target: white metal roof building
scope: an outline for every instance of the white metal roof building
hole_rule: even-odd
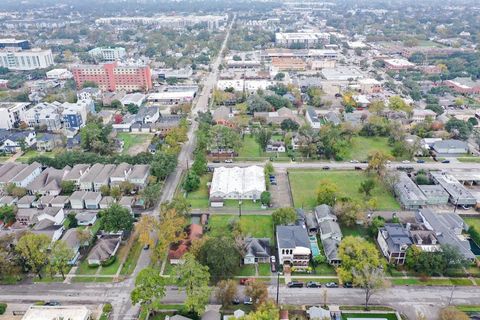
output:
[[[57,319],[80,320],[86,320],[90,319],[91,311],[84,306],[36,306],[32,305],[26,312],[22,319],[23,320],[53,320]]]
[[[250,166],[245,168],[237,167],[220,167],[215,169],[214,172],[210,190],[210,198],[231,199],[252,199],[256,200],[259,199],[262,192],[266,191],[264,169],[259,166]]]

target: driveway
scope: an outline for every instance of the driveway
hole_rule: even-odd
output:
[[[277,208],[284,207],[289,207],[293,206],[293,202],[291,197],[290,188],[288,181],[287,173],[286,169],[282,168],[283,169],[276,169],[275,173],[277,185],[271,185],[269,190],[271,194],[272,198],[272,203],[273,207]]]

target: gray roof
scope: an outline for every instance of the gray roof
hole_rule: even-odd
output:
[[[246,254],[250,254],[256,257],[261,257],[268,258],[270,255],[270,246],[269,248],[270,239],[266,238],[245,238]]]
[[[425,205],[427,200],[427,199],[423,193],[418,187],[410,178],[405,172],[400,172],[398,176],[399,178],[398,182],[395,185],[395,191],[397,195],[400,199],[403,205]]]
[[[290,248],[301,247],[310,248],[310,244],[307,232],[305,228],[301,226],[276,226],[277,238],[277,243],[280,248]]]
[[[138,179],[142,178],[147,174],[148,174],[150,170],[150,166],[148,165],[134,165],[131,173],[128,177],[128,179]]]
[[[319,221],[327,218],[331,219],[336,220],[336,216],[334,215],[331,207],[325,204],[321,204],[323,205],[316,206],[314,210],[317,221]]]
[[[430,174],[436,182],[442,186],[449,194],[451,198],[456,203],[460,205],[475,205],[477,201],[470,191],[463,186],[456,178],[449,174],[442,172],[431,171]]]
[[[315,111],[312,107],[308,107],[307,110],[306,110],[312,122],[320,122],[319,118],[318,117],[318,116]]]
[[[100,192],[96,192],[90,191],[86,193],[84,199],[85,201],[89,201],[98,200],[100,203],[101,197],[101,193]],[[100,196],[100,199],[97,198],[99,198]]]
[[[105,235],[100,237],[97,241],[95,245],[91,250],[87,258],[89,260],[95,260],[104,261],[109,258],[113,255],[116,247],[121,240],[121,236],[115,235]]]
[[[341,228],[337,222],[333,220],[325,220],[319,223],[319,225],[320,231],[322,235],[333,234],[334,234],[340,237],[341,239],[342,235]]]
[[[17,205],[20,204],[20,205],[25,204],[31,205],[35,200],[36,198],[35,196],[31,196],[27,195],[21,198],[17,201]]]
[[[80,182],[85,182],[89,183],[89,182],[93,183],[98,175],[101,173],[105,166],[104,164],[97,163],[95,164],[94,164],[86,174],[81,177]]]
[[[209,310],[202,315],[201,320],[220,320],[221,318],[221,314],[217,311],[213,310]]]
[[[11,180],[13,178],[28,166],[25,164],[15,164],[15,165],[6,170],[0,177],[0,183],[9,183]],[[2,166],[5,167],[6,165]]]
[[[87,193],[87,191],[76,191],[69,197],[70,201],[73,200],[83,200],[85,197]]]
[[[434,231],[439,242],[442,245],[446,244],[455,247],[466,258],[474,260],[476,256],[471,252],[470,243],[464,239],[463,240],[458,237],[459,233],[464,230],[466,226],[462,218],[457,213],[435,213],[430,209],[426,208],[419,212],[418,213],[419,219],[424,223],[428,230]]]
[[[438,151],[442,149],[464,149],[468,151],[468,145],[466,142],[459,140],[450,139],[448,140],[444,140],[435,142],[433,146],[433,148],[437,151]]]
[[[86,164],[77,164],[71,169],[69,173],[68,172],[64,178],[66,180],[76,180],[80,178],[90,167],[90,165]]]
[[[61,183],[65,173],[69,171],[70,167],[66,167],[63,169],[57,169],[49,167],[45,170],[30,183],[26,188],[34,192],[46,192],[54,190],[61,190]]]
[[[132,165],[125,163],[120,163],[120,164],[116,166],[116,167],[111,173],[110,177],[113,178],[126,178],[126,177],[128,173],[132,168]]]
[[[307,212],[305,215],[305,223],[308,229],[310,230],[315,229],[315,231],[318,227],[318,225],[316,219],[315,220],[313,212]]]
[[[64,234],[61,239],[62,240],[71,248],[73,249],[78,247],[80,244],[80,242],[78,238],[78,230],[80,229],[74,228],[70,229],[68,229]]]
[[[329,261],[334,260],[339,260],[338,254],[338,250],[340,243],[340,242],[335,239],[331,238],[327,238],[322,240],[323,249],[326,256]]]
[[[295,210],[297,211],[296,212],[297,216],[295,224],[298,225],[302,226],[305,225],[305,213],[303,209],[299,208]]]
[[[402,224],[392,223],[388,223],[378,230],[382,233],[382,234],[389,248],[389,252],[398,252],[406,250],[405,246],[409,247],[412,243],[412,240],[411,240],[407,230],[403,226]]]
[[[69,200],[69,196],[57,196],[51,201],[50,202],[51,205],[58,204],[64,204],[68,202]]]
[[[341,122],[339,115],[335,112],[327,112],[329,113],[325,114],[325,119],[329,122],[335,125],[339,125]]]
[[[37,162],[33,162],[16,175],[12,180],[12,182],[20,182],[22,181],[29,176],[36,170],[41,169],[41,164],[40,164]]]
[[[81,212],[76,214],[75,217],[78,221],[89,221],[93,219],[97,214],[96,212],[83,211]]]
[[[115,170],[116,166],[113,164],[108,164],[104,166],[103,166],[102,170],[98,172],[98,174],[94,177],[93,182],[96,183],[108,183],[108,181],[112,172]]]

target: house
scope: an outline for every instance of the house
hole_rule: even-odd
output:
[[[325,255],[329,264],[334,265],[339,265],[341,261],[338,254],[338,249],[343,236],[335,214],[330,206],[324,204],[316,207],[314,211],[317,222],[319,227],[320,235],[320,239],[322,243]]]
[[[278,250],[279,262],[281,265],[295,267],[293,268],[303,270],[308,267],[311,253],[310,244],[307,231],[303,226],[276,226],[276,235]]]
[[[101,99],[102,93],[102,92],[99,88],[87,87],[88,88],[84,88],[77,92],[77,96],[78,100],[96,100]]]
[[[308,107],[306,111],[306,118],[309,125],[314,129],[320,129],[321,125],[321,123],[315,111],[312,107]]]
[[[77,220],[77,224],[80,226],[90,226],[94,224],[96,222],[97,218],[97,213],[95,212],[87,211],[83,211],[76,214],[75,217]]]
[[[239,309],[238,309],[234,311],[233,315],[224,315],[223,320],[243,319],[244,316],[245,318],[245,312],[243,310]]]
[[[87,191],[91,191],[94,190],[94,182],[95,180],[101,173],[104,170],[105,166],[104,164],[96,163],[81,177],[80,176],[79,185],[79,190]]]
[[[102,198],[101,193],[99,192],[88,191],[85,195],[84,198],[85,208],[88,210],[92,210],[99,209],[99,204]]]
[[[56,196],[55,197],[51,202],[50,200],[50,206],[56,208],[67,208],[68,204],[70,203],[69,198],[69,196],[58,196],[60,195]]]
[[[155,123],[159,120],[160,116],[159,108],[157,107],[142,107],[144,108],[140,108],[139,112],[137,114],[137,120],[145,124],[151,123]]]
[[[127,181],[128,181],[137,187],[135,188],[142,189],[147,185],[147,181],[150,173],[150,165],[138,164],[134,165],[131,172],[128,176]]]
[[[117,165],[115,169],[111,172],[110,177],[110,185],[113,186],[117,186],[121,184],[122,182],[127,181],[127,177],[129,176],[132,171],[133,166],[129,164],[125,163],[120,163],[122,164]]]
[[[66,181],[73,181],[77,189],[80,185],[80,181],[81,177],[85,175],[90,169],[90,165],[86,164],[77,164],[65,175],[63,180]]]
[[[110,196],[107,196],[103,197],[99,204],[100,209],[107,209],[113,204],[116,202],[115,198],[114,198]]]
[[[417,209],[427,204],[427,199],[423,192],[419,188],[410,178],[405,172],[400,172],[398,176],[398,182],[395,183],[394,188],[395,195],[396,195],[403,208],[408,209]]]
[[[455,92],[463,94],[479,94],[480,92],[480,81],[476,80],[472,80],[471,78],[462,77],[457,77],[457,78],[449,80],[444,81],[444,85],[454,90]]]
[[[56,196],[50,195],[44,195],[39,198],[36,203],[36,207],[39,209],[44,209],[42,208],[49,207],[51,203],[51,202],[55,197]]]
[[[27,310],[23,316],[21,320],[50,320],[54,319],[83,320],[87,320],[91,319],[91,311],[87,307],[83,306],[71,306],[73,305],[65,306],[57,306],[31,305]]]
[[[300,123],[298,118],[293,112],[290,108],[283,107],[273,112],[255,112],[254,114],[254,118],[264,118],[267,124],[271,124],[280,125],[284,120],[289,119],[296,122],[296,123]]]
[[[316,219],[315,218],[314,213],[310,211],[309,211],[304,214],[305,220],[305,225],[309,234],[316,234],[318,231],[318,227],[319,227]]]
[[[10,196],[2,196],[0,200],[0,206],[8,206],[15,205],[18,199],[16,197]]]
[[[23,209],[19,208],[17,211],[16,216],[16,221],[19,225],[26,226],[33,225],[36,220],[36,215],[37,217],[38,212],[36,208]]]
[[[118,204],[124,208],[128,209],[132,214],[133,212],[133,206],[135,202],[135,198],[131,196],[123,196],[118,203]]]
[[[28,166],[26,164],[12,163],[6,163],[0,167],[0,184],[1,188],[3,188],[8,184],[9,184],[12,178],[13,178]]]
[[[414,246],[425,252],[435,252],[441,250],[441,247],[436,236],[435,232],[426,228],[423,224],[407,224],[407,229],[409,232],[410,237]]]
[[[339,117],[338,113],[331,111],[327,113],[323,117],[325,121],[334,125],[340,125],[341,121],[340,117]]]
[[[35,196],[26,195],[18,200],[16,204],[19,209],[27,209],[32,208],[36,198]]]
[[[286,152],[286,150],[285,145],[283,141],[272,141],[268,143],[266,148],[266,152],[275,152],[282,153]]]
[[[20,131],[0,130],[0,151],[7,153],[15,153],[21,151],[22,147],[29,147],[33,146],[36,142],[36,132],[32,130]]]
[[[313,306],[308,309],[307,309],[306,313],[309,315],[309,319],[316,320],[331,319],[331,315],[329,310],[324,309],[320,307]]]
[[[80,255],[79,251],[82,244],[81,243],[78,237],[79,228],[71,228],[66,231],[62,237],[61,240],[65,242],[68,247],[72,250],[73,254],[71,258],[68,263],[73,266],[77,261]]]
[[[67,138],[66,145],[66,149],[69,151],[76,150],[80,150],[81,148],[81,138],[80,134],[77,134],[78,130],[77,129],[67,128],[65,131]],[[71,134],[71,136],[68,135]]]
[[[102,186],[109,186],[111,173],[115,170],[116,166],[113,164],[107,164],[103,166],[103,167],[93,179],[93,190],[99,192]]]
[[[269,245],[271,240],[267,238],[252,238],[250,237],[245,239],[245,254],[243,258],[244,264],[267,263],[269,263],[270,255],[270,249]]]
[[[50,167],[45,170],[39,175],[30,183],[26,187],[30,194],[48,195],[59,195],[62,189],[61,184],[63,179],[71,169],[68,166],[63,169],[57,169]]]
[[[185,253],[187,253],[193,241],[200,239],[203,235],[203,227],[198,224],[192,224],[188,226],[186,231],[187,237],[181,240],[177,243],[172,245],[171,246],[168,253],[168,258],[171,264],[179,264],[183,263],[183,257]]]
[[[38,222],[34,225],[32,229],[32,233],[37,234],[42,234],[48,236],[52,243],[58,240],[59,240],[63,233],[64,229],[64,228],[63,224],[55,224],[53,221],[46,219],[43,220]]]
[[[183,116],[181,115],[161,115],[157,122],[153,124],[151,128],[153,132],[157,132],[163,136],[164,136],[173,129],[178,127]]]
[[[62,126],[59,108],[62,104],[56,101],[52,103],[40,103],[29,109],[25,113],[25,120],[29,127],[34,128],[38,127],[39,128],[43,127],[45,129],[49,131],[59,131],[62,127]]]
[[[65,218],[65,216],[63,208],[46,207],[37,211],[36,219],[40,222],[44,220],[47,220],[52,222],[53,224],[58,225],[62,224]]]
[[[144,103],[146,99],[146,95],[141,93],[137,93],[131,93],[127,94],[123,97],[120,100],[121,104],[125,106],[132,104],[139,107]]]
[[[442,186],[438,185],[418,185],[418,187],[426,197],[426,204],[429,205],[444,205],[448,203],[449,199],[449,195]]]
[[[472,261],[476,261],[476,256],[471,250],[470,243],[461,233],[466,230],[467,226],[461,217],[455,213],[434,213],[431,209],[425,208],[418,212],[417,213],[417,220],[425,225],[426,229],[435,232],[435,235],[441,245],[449,245],[453,247],[468,260]]]
[[[9,182],[14,184],[18,187],[26,188],[28,184],[32,182],[42,171],[42,165],[37,162],[33,162],[21,171],[14,177]]]
[[[433,145],[433,149],[437,155],[438,156],[453,156],[462,155],[468,153],[469,151],[468,143],[460,140],[448,139],[449,140],[444,140],[435,142]]]
[[[72,209],[83,209],[85,208],[85,204],[84,199],[87,193],[87,191],[76,191],[70,196],[69,201],[70,199],[70,205]]]
[[[37,142],[36,147],[37,151],[46,152],[51,152],[55,148],[63,145],[63,142],[61,136],[57,134],[44,133],[41,137],[37,137]]]
[[[213,119],[215,122],[217,124],[229,127],[231,128],[235,127],[235,123],[233,122],[234,116],[233,112],[231,107],[221,106],[214,110],[214,111],[212,115]]]
[[[88,113],[95,113],[95,108],[93,100],[80,100],[75,103],[70,103],[66,102],[62,104],[63,111],[62,112],[62,117],[63,123],[65,128],[70,128],[79,129],[86,125]]]
[[[102,263],[115,256],[117,252],[121,242],[122,236],[121,234],[102,234],[97,236],[97,240],[95,245],[90,251],[87,257],[87,261],[89,265],[101,265]]]
[[[436,113],[433,111],[429,109],[414,109],[413,112],[411,120],[414,123],[420,123],[424,122],[427,118],[432,119],[432,120],[436,118]]]
[[[127,115],[122,118],[122,122],[118,123],[114,123],[112,124],[112,128],[120,132],[130,132],[131,128],[136,121],[136,116],[134,115]]]
[[[403,265],[405,263],[407,250],[412,244],[408,231],[404,228],[402,224],[396,223],[388,223],[379,229],[377,237],[377,242],[383,254],[387,259],[388,263],[399,265]]]
[[[208,310],[202,315],[201,320],[221,320],[221,315],[219,311],[213,310]]]

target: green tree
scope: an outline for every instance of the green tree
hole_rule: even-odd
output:
[[[8,225],[13,224],[16,220],[16,207],[12,205],[5,205],[0,207],[0,219],[4,224]]]
[[[334,207],[334,211],[340,222],[344,225],[350,227],[356,224],[357,220],[358,221],[364,220],[365,216],[365,212],[363,206],[359,201],[353,200],[344,200],[336,203]]]
[[[211,237],[206,240],[198,251],[197,258],[200,263],[206,266],[208,266],[211,277],[215,281],[231,277],[235,274],[239,266],[239,262],[241,257],[235,242],[231,237],[222,236],[220,237]]]
[[[339,195],[338,187],[333,183],[327,180],[320,181],[320,185],[317,189],[317,204],[326,204],[330,206],[334,206],[336,202]]]
[[[339,276],[343,282],[352,282],[354,277],[353,274],[353,270],[361,270],[367,267],[370,268],[385,268],[385,263],[383,259],[380,255],[375,245],[360,237],[348,236],[343,238],[340,244],[338,255],[342,262],[341,266],[337,270]]]
[[[74,256],[73,250],[69,247],[65,241],[61,240],[55,242],[52,246],[51,251],[49,257],[49,269],[55,273],[60,273],[65,280],[65,275],[68,271],[70,267],[69,263]]]
[[[199,315],[205,311],[205,307],[208,303],[211,291],[209,284],[210,275],[208,271],[208,267],[204,266],[198,262],[192,254],[186,253],[184,256],[184,263],[178,266],[177,271],[177,275],[178,279],[177,283],[180,289],[185,290],[186,294],[186,298],[184,302],[186,308],[191,312],[193,312]]]
[[[141,192],[141,196],[144,201],[144,204],[146,208],[151,208],[156,202],[159,198],[161,190],[162,185],[159,183],[154,183],[156,184],[151,184],[146,186]]]
[[[190,192],[194,191],[198,189],[200,185],[200,179],[199,177],[194,171],[190,170],[185,178],[185,180],[183,184],[183,187],[185,191]]]
[[[161,276],[159,271],[151,267],[147,267],[139,272],[135,280],[135,287],[131,293],[131,300],[133,304],[139,303],[140,305],[148,310],[153,310],[158,309],[162,298],[166,295],[165,283],[165,279]]]
[[[114,203],[107,209],[99,211],[102,221],[103,230],[110,232],[114,232],[123,231],[129,233],[133,228],[134,217],[128,209],[123,207],[118,204]]]
[[[369,233],[372,238],[376,238],[378,234],[378,230],[384,226],[385,224],[385,219],[381,216],[377,216],[373,218],[368,229],[368,231]]]
[[[156,177],[161,180],[165,179],[168,175],[174,171],[177,165],[177,159],[176,155],[164,153],[165,152],[157,152],[155,155],[153,160],[151,164],[151,173]]]
[[[405,101],[399,96],[393,96],[389,98],[389,103],[388,105],[391,110],[398,111],[404,111],[408,113],[411,113],[412,111],[412,107],[405,103]]]
[[[66,195],[70,195],[75,191],[76,185],[75,187],[75,182],[70,180],[65,180],[61,182],[61,188],[62,194]]]
[[[450,134],[451,132],[452,137],[457,138],[463,140],[467,140],[471,133],[473,128],[472,124],[468,122],[454,118],[453,118],[449,120],[448,120],[445,126],[445,128]]]
[[[122,108],[122,103],[118,100],[113,100],[110,105],[111,108],[119,109]]]
[[[266,191],[265,191],[261,193],[260,200],[262,204],[266,206],[270,206],[271,202],[271,196],[270,192]]]
[[[470,318],[465,312],[461,311],[454,307],[449,307],[442,309],[440,313],[440,319],[438,320],[469,320]]]
[[[48,248],[52,240],[47,235],[41,234],[36,234],[28,233],[21,237],[17,244],[16,248],[15,248],[23,262],[24,266],[28,269],[36,273],[41,280],[42,278],[41,270],[47,265],[48,261]]]
[[[368,304],[370,299],[372,295],[383,289],[387,287],[387,283],[384,272],[382,268],[366,264],[361,269],[353,268],[352,272],[353,276],[353,284],[358,287],[362,288],[365,294],[365,310],[368,310]]]
[[[267,302],[259,306],[255,312],[251,312],[240,319],[241,320],[279,320],[279,311],[276,305],[271,301],[267,301]]]
[[[371,178],[369,178],[361,182],[359,190],[360,193],[364,193],[366,197],[370,197],[371,196],[371,192],[375,187],[375,180]]]
[[[299,124],[295,121],[291,119],[288,118],[288,119],[283,120],[280,125],[282,130],[287,131],[294,131],[298,130],[299,126]]]
[[[270,129],[266,128],[260,128],[256,133],[256,140],[259,144],[263,151],[265,151],[270,140],[272,136],[272,133]]]
[[[195,159],[191,169],[199,176],[202,176],[207,170],[207,161],[204,152],[197,152],[196,156],[195,154]]]
[[[280,208],[276,210],[272,213],[272,219],[275,226],[280,225],[286,225],[291,224],[295,222],[297,217],[295,209],[290,207],[285,207],[287,208]]]
[[[368,172],[374,172],[380,176],[384,176],[386,172],[386,167],[387,163],[392,157],[384,152],[382,151],[375,151],[374,153],[369,156],[369,161],[367,169]]]
[[[88,88],[86,87],[94,88],[98,88],[98,84],[96,82],[90,81],[84,81],[82,85],[82,88]]]

